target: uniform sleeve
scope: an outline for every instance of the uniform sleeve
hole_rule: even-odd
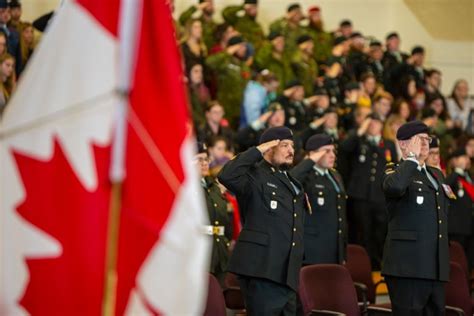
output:
[[[226,67],[228,63],[229,58],[232,57],[226,52],[224,51],[210,56],[206,59],[206,63],[209,67],[210,68],[215,71],[218,71],[224,67]]]
[[[396,168],[392,168],[388,165],[384,175],[383,184],[383,190],[386,196],[391,197],[399,197],[403,195],[409,186],[411,177],[414,173],[418,166],[416,162],[410,161],[404,161]]]
[[[224,21],[231,25],[235,25],[236,24],[238,19],[237,14],[238,11],[242,10],[243,6],[227,6],[222,12],[222,14]]]
[[[233,159],[226,163],[218,175],[219,182],[223,184],[227,189],[237,195],[244,195],[249,189],[249,185],[250,177],[247,172],[254,166],[256,162],[260,161],[262,159],[262,155],[256,147],[253,147],[248,150],[238,155]]]
[[[308,174],[312,169],[314,165],[314,162],[310,159],[304,159],[290,171],[291,176],[298,180],[299,182],[303,184],[304,180]]]
[[[185,10],[179,17],[179,23],[184,26],[188,20],[189,20],[193,17],[192,16],[197,10],[196,6],[192,6]]]
[[[357,146],[358,146],[360,137],[357,135],[357,131],[352,131],[347,137],[344,141],[341,142],[340,146],[343,151],[350,153],[356,150]]]

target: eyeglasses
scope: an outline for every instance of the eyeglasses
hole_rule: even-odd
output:
[[[418,136],[420,140],[422,140],[427,141],[430,145],[433,139],[430,137],[428,137]]]

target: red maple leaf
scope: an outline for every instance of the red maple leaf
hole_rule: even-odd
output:
[[[25,258],[29,271],[29,281],[24,294],[19,303],[32,315],[101,315],[103,293],[107,229],[111,186],[108,179],[110,156],[110,147],[92,146],[95,159],[98,185],[94,191],[89,191],[83,187],[69,163],[57,139],[54,140],[54,155],[49,161],[41,161],[15,151],[13,152],[26,193],[25,199],[17,208],[17,212],[26,220],[55,239],[61,244],[62,250],[58,257],[45,257]]]

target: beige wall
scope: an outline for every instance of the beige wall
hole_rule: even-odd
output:
[[[58,0],[22,0],[23,15],[23,19],[27,21],[31,21],[45,13],[50,12],[48,11],[54,10],[60,1]]]
[[[398,31],[402,38],[402,49],[408,51],[416,44],[422,44],[427,50],[427,66],[439,68],[443,73],[443,90],[446,94],[451,90],[453,82],[459,78],[464,78],[469,81],[471,88],[471,94],[474,94],[474,41],[452,41],[444,39],[438,39],[425,28],[431,25],[418,19],[415,11],[421,3],[432,12],[430,18],[443,27],[453,27],[456,21],[446,19],[444,13],[451,7],[445,5],[447,0],[343,0],[323,0],[313,1],[301,0],[304,9],[316,3],[321,7],[327,29],[331,30],[337,27],[338,23],[345,18],[350,18],[353,22],[355,29],[361,31],[364,35],[373,36],[383,40],[388,32],[394,30]],[[285,12],[286,6],[295,0],[259,0],[260,11],[259,20],[265,25]],[[192,4],[196,3],[196,0],[175,0],[177,14]],[[221,10],[225,6],[231,4],[240,4],[243,0],[214,0],[217,10]],[[459,4],[454,10],[464,9],[472,12],[472,0],[463,2],[448,0]],[[442,9],[435,10],[437,5],[443,5]],[[471,26],[474,31],[474,20],[471,20]],[[221,21],[220,13],[215,17]],[[419,5],[414,7],[413,3]],[[451,17],[456,15],[451,13]]]

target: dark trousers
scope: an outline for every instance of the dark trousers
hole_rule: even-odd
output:
[[[269,280],[258,278],[239,276],[239,282],[245,303],[247,315],[252,316],[262,315],[263,316],[281,316],[296,316],[297,304],[296,292],[287,286],[273,282]]]
[[[439,281],[408,278],[404,278],[385,276],[392,307],[392,315],[398,316],[433,315],[445,315],[445,283]]]
[[[371,202],[363,200],[354,199],[352,202],[352,207],[357,234],[357,243],[363,246],[367,251],[371,260],[373,270],[379,270],[381,267],[382,256],[384,244],[387,232],[387,211],[384,203]]]

